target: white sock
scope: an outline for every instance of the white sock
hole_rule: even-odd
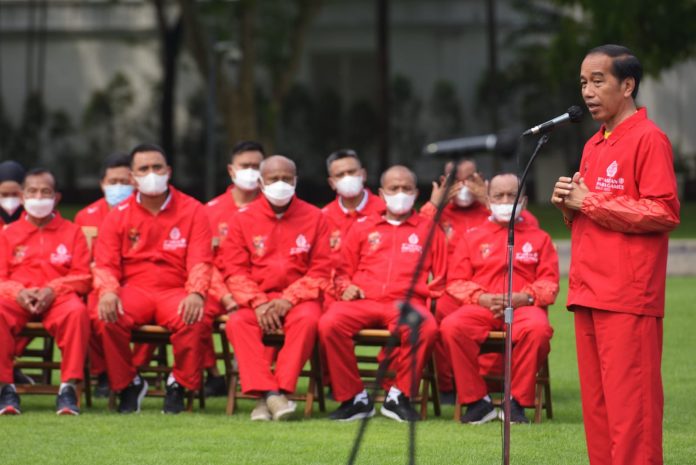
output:
[[[59,389],[59,394],[61,394],[66,387],[70,387],[73,389],[75,389],[75,383],[73,382],[69,382],[65,383],[61,382]]]
[[[167,386],[170,386],[176,382],[176,380],[174,376],[170,373],[168,377],[167,382],[166,381]]]
[[[368,404],[368,395],[367,391],[364,389],[354,397],[353,404],[362,403],[366,405]]]
[[[396,402],[398,405],[399,401],[398,398],[402,393],[399,389],[394,386],[392,386],[389,391],[387,397],[387,401],[391,400],[392,401]]]
[[[491,403],[492,401],[490,395],[485,395],[487,396],[484,396],[483,400],[485,400],[487,402]]]
[[[142,381],[142,380],[139,374],[136,374],[132,382],[133,384],[133,385],[137,386],[141,385]]]

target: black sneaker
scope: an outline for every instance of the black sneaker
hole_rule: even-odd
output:
[[[147,392],[148,384],[140,375],[139,377],[140,383],[136,385],[133,382],[120,392],[120,400],[118,410],[119,413],[127,414],[128,413],[139,413],[142,401]]]
[[[0,392],[0,415],[17,415],[21,414],[20,403],[20,399],[16,391],[10,385],[5,385]]]
[[[178,414],[184,410],[184,388],[175,381],[171,384],[166,386],[166,393],[162,413],[169,414]]]
[[[75,388],[69,384],[60,391],[56,399],[56,413],[59,415],[79,415],[80,411],[77,405],[77,396]]]
[[[94,389],[94,398],[108,398],[110,394],[110,389],[108,381],[108,377],[106,372],[102,372],[97,377],[97,383]]]
[[[481,399],[467,406],[466,413],[462,416],[460,422],[468,424],[483,424],[489,422],[497,417],[497,413],[492,403],[483,399]]]
[[[351,421],[375,416],[375,412],[374,403],[368,396],[367,403],[360,401],[355,402],[355,398],[341,403],[338,409],[333,412],[329,415],[329,419],[337,421]]]
[[[205,397],[223,397],[227,396],[228,392],[225,377],[221,375],[222,376],[216,376],[208,375],[204,387],[204,393]]]
[[[13,373],[14,384],[21,385],[32,385],[36,384],[34,379],[24,373],[18,368],[14,368]]]
[[[403,393],[398,396],[397,402],[388,398],[381,407],[380,411],[382,415],[399,422],[414,422],[419,420],[420,418],[419,414],[414,410],[410,403],[410,401]]]
[[[515,398],[511,398],[510,407],[510,424],[528,424],[529,420],[525,417],[524,409]],[[503,420],[504,418],[504,410],[501,410],[500,419]]]

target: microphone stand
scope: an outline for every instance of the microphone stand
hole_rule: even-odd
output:
[[[385,347],[385,356],[378,366],[375,383],[370,393],[371,398],[375,399],[377,392],[380,388],[390,363],[393,350],[400,342],[399,329],[404,325],[409,332],[411,381],[411,398],[415,395],[421,378],[416,371],[416,358],[420,326],[424,319],[417,310],[410,303],[437,230],[444,208],[447,203],[448,194],[455,182],[459,162],[457,162],[446,178],[443,197],[436,207],[436,213],[432,220],[422,251],[413,273],[403,302],[398,304],[400,315],[397,325],[391,333]],[[348,465],[354,465],[369,421],[371,417],[364,417],[361,422],[348,459]],[[416,422],[410,421],[409,426],[409,444],[408,465],[415,465],[416,459],[415,447],[416,443]]]
[[[550,137],[550,133],[546,133],[540,137],[534,150],[524,170],[521,178],[519,182],[518,189],[513,206],[512,215],[508,227],[507,264],[507,303],[504,313],[505,341],[504,369],[503,420],[503,465],[510,465],[510,401],[512,345],[513,311],[512,299],[513,291],[513,268],[514,270],[513,254],[515,238],[515,233],[514,229],[516,221],[515,215],[529,171],[539,151],[548,141]]]

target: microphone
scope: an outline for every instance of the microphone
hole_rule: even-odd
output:
[[[453,155],[459,156],[474,153],[490,151],[495,151],[505,155],[510,155],[514,153],[517,148],[518,138],[511,132],[507,131],[496,134],[491,134],[458,138],[439,141],[427,144],[423,149],[423,155],[428,156]]]
[[[558,126],[561,126],[570,123],[577,123],[582,119],[583,111],[579,106],[571,106],[566,113],[555,118],[525,131],[522,135],[523,136],[542,134],[552,131]]]

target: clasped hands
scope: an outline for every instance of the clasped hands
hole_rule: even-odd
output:
[[[576,212],[580,210],[586,196],[589,192],[589,189],[585,183],[584,178],[581,177],[579,172],[576,172],[572,178],[568,177],[559,177],[554,187],[551,199],[552,204],[562,211],[563,215],[568,221],[572,221]]]
[[[279,333],[283,326],[283,319],[293,306],[291,302],[285,299],[279,298],[260,305],[255,308],[255,312],[260,328],[267,334]]]
[[[494,317],[497,318],[502,317],[505,309],[507,295],[503,294],[484,293],[479,296],[478,303],[479,305],[488,309],[492,312]],[[519,292],[513,292],[512,297],[512,305],[513,309],[524,306],[531,305],[529,304],[530,294]]]
[[[40,315],[50,308],[55,299],[55,293],[51,288],[47,287],[43,288],[31,288],[23,289],[17,294],[16,301],[18,305],[33,315]]]

